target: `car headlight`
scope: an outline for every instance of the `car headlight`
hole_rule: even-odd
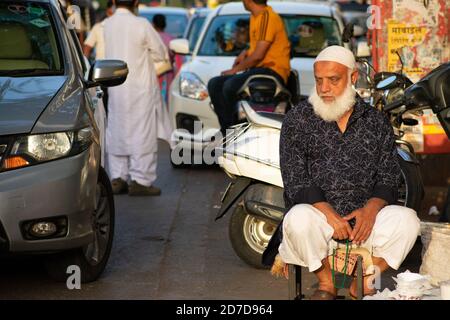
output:
[[[197,100],[203,100],[208,97],[208,93],[207,89],[205,85],[195,74],[188,72],[182,72],[180,75],[180,92],[181,96]]]
[[[90,126],[77,131],[59,132],[53,133],[37,134],[22,136],[16,138],[10,150],[4,158],[2,169],[9,170],[62,158],[78,154],[87,149],[93,140],[93,130]]]

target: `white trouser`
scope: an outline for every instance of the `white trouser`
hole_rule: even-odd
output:
[[[286,215],[283,222],[283,240],[279,247],[279,253],[282,260],[286,263],[300,265],[308,268],[311,273],[322,266],[322,260],[331,254],[337,244],[332,238],[334,230],[327,222],[325,215],[310,204],[300,204],[293,207]],[[391,205],[383,208],[378,214],[370,236],[361,246],[369,250],[374,257],[382,257],[390,267],[397,270],[413,246],[420,231],[420,222],[415,211],[406,207]]]
[[[126,181],[130,178],[140,184],[146,186],[151,186],[156,179],[157,153],[151,153],[139,155],[121,156],[108,154],[108,158],[110,175],[111,180],[118,178],[121,178]]]

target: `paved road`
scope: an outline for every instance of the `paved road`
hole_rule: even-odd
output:
[[[221,196],[226,187],[229,178],[217,168],[196,168],[176,170],[170,166],[167,147],[161,144],[159,161],[157,185],[162,188],[163,193],[160,197],[140,198],[131,198],[126,195],[116,196],[116,231],[111,255],[108,266],[100,279],[94,283],[82,285],[81,290],[68,290],[64,283],[55,283],[47,277],[39,258],[24,258],[0,261],[0,299],[288,299],[287,280],[273,278],[267,270],[256,270],[243,263],[234,253],[228,238],[228,216],[215,223],[214,218],[218,210]],[[305,278],[304,287],[308,295],[315,284],[311,276]]]
[[[116,231],[111,256],[107,267],[101,279],[91,284],[83,284],[81,290],[68,290],[64,283],[55,283],[47,277],[39,258],[6,260],[0,261],[0,299],[58,299],[63,298],[86,299],[287,299],[286,281],[273,279],[267,271],[254,269],[246,265],[234,254],[228,239],[228,217],[215,222],[214,218],[218,210],[221,196],[228,182],[226,175],[217,168],[171,169],[168,156],[169,152],[165,145],[160,145],[160,153],[157,184],[162,190],[161,197],[139,198],[131,198],[126,195],[116,196]]]

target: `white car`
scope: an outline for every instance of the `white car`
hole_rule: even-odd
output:
[[[239,52],[224,52],[218,43],[217,38],[232,40],[234,29],[243,20],[248,21],[250,16],[241,3],[231,2],[220,6],[209,14],[193,52],[190,52],[187,40],[179,39],[171,41],[171,49],[180,54],[192,54],[192,60],[184,64],[172,83],[170,90],[169,105],[171,116],[175,130],[173,138],[196,150],[201,150],[210,142],[212,137],[220,128],[218,120],[210,101],[207,89],[207,84],[210,79],[219,75],[223,71],[231,68],[236,57]],[[283,18],[293,50],[293,57],[291,61],[291,68],[297,70],[300,76],[300,95],[308,95],[314,84],[313,63],[316,56],[322,48],[332,45],[343,45],[341,37],[344,26],[343,20],[336,7],[325,2],[283,2],[268,2],[268,4]],[[194,125],[195,121],[201,121],[203,128]],[[301,31],[304,37],[298,37]]]

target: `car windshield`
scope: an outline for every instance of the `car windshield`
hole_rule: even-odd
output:
[[[341,37],[337,22],[333,18],[327,17],[300,15],[281,15],[283,19],[288,36],[291,43],[292,55],[295,57],[315,57],[324,48],[331,45],[342,45]],[[210,24],[197,55],[210,56],[235,56],[248,46],[249,15],[225,15],[216,17]]]
[[[33,2],[27,2],[1,1],[0,6],[0,76],[27,76],[31,75],[35,76],[61,74],[63,73],[63,62],[60,55],[59,45],[54,23],[51,16],[50,8],[45,4]]]
[[[147,13],[145,12],[140,12],[139,14],[147,19],[151,24],[153,17],[157,14],[161,14],[165,16],[166,20],[166,28],[167,29],[163,30],[175,38],[182,38],[188,23],[188,19],[186,15],[180,14],[168,14],[156,12]]]
[[[198,39],[201,29],[205,21],[206,17],[198,16],[199,17],[194,17],[192,21],[189,29],[187,34],[187,38],[189,42],[189,47],[191,52],[192,52]]]

